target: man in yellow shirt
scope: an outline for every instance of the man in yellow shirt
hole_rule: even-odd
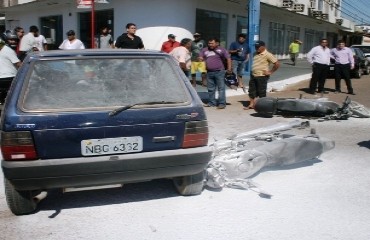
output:
[[[293,63],[293,66],[297,65],[296,64],[296,59],[298,56],[300,48],[300,45],[303,43],[299,40],[294,40],[289,46],[289,48],[290,58]]]
[[[275,72],[281,65],[276,57],[266,50],[265,43],[262,41],[257,41],[255,44],[255,48],[256,52],[253,58],[252,70],[250,79],[249,84],[248,94],[250,99],[249,106],[244,108],[245,110],[249,109],[253,109],[255,104],[255,98],[260,97],[266,97],[267,83],[269,79],[271,74]],[[274,64],[271,70],[270,68],[270,64]]]

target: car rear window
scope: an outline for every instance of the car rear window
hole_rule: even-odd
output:
[[[71,110],[85,108],[101,108],[114,107],[147,102],[165,102],[184,103],[189,100],[189,96],[178,72],[167,58],[120,58],[116,59],[106,58],[96,58],[98,59],[54,60],[44,60],[36,61],[32,66],[28,79],[25,83],[21,108],[26,111],[67,110]]]

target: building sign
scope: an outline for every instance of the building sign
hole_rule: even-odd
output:
[[[77,0],[77,8],[91,8],[92,6],[92,0]],[[94,3],[107,3],[108,5],[109,1],[110,0],[95,0]]]

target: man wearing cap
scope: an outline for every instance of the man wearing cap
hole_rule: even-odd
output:
[[[248,89],[250,101],[249,106],[243,109],[250,109],[254,108],[255,104],[255,99],[258,97],[266,97],[267,83],[269,79],[271,74],[275,72],[280,66],[280,64],[276,58],[271,53],[266,50],[265,43],[262,41],[257,41],[255,44],[255,48],[256,52],[253,58],[252,70],[250,79],[249,84],[249,89]],[[271,70],[270,68],[270,64],[274,64]]]
[[[17,72],[17,68],[19,68],[21,64],[21,63],[17,56],[15,51],[6,45],[5,40],[4,42],[1,38],[0,41],[0,67],[1,65],[0,72],[0,104],[3,104],[6,97],[8,91],[11,85],[11,83]]]
[[[197,33],[193,34],[194,39],[192,43],[191,50],[192,55],[191,58],[191,72],[192,84],[195,88],[196,84],[196,72],[201,72],[202,84],[202,86],[206,86],[207,82],[206,75],[206,69],[205,62],[199,60],[199,56],[200,52],[206,45],[205,41],[201,39],[201,34]]]
[[[242,78],[245,68],[246,64],[249,60],[249,57],[250,49],[247,42],[246,41],[246,34],[242,33],[238,35],[238,40],[234,42],[231,43],[229,49],[229,53],[231,54],[232,66],[233,72],[237,75],[239,86],[239,87],[244,89],[244,86]]]
[[[180,43],[175,40],[176,36],[173,34],[169,34],[168,37],[168,41],[163,42],[161,49],[162,52],[170,53],[173,49],[180,46]]]

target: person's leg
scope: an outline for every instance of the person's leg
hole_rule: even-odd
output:
[[[0,104],[2,104],[4,103],[8,92],[12,82],[13,78],[12,77],[10,78],[2,78],[0,81]]]
[[[226,98],[225,85],[225,81],[224,79],[225,75],[225,71],[220,71],[215,75],[218,92],[218,108],[220,108],[222,109],[226,107]]]
[[[335,84],[335,91],[337,92],[341,92],[341,65],[337,64],[336,64],[334,68]]]
[[[349,94],[354,94],[353,89],[351,82],[350,75],[350,64],[345,64],[347,65],[343,65],[343,71],[342,69],[343,75],[343,77],[345,81],[347,88]]]
[[[239,61],[238,64],[238,68],[236,73],[238,78],[238,83],[240,88],[244,88],[244,84],[243,79],[242,79],[245,67],[245,62],[243,61]]]
[[[207,86],[207,81],[206,72],[207,74],[205,62],[200,62],[199,61],[197,70],[201,72],[202,84],[202,86]]]
[[[197,62],[192,62],[191,65],[191,74],[192,84],[195,88],[196,84],[196,70]]]
[[[255,78],[251,75],[249,83],[248,95],[249,97],[249,106],[243,109],[249,109],[254,108],[256,95],[256,82]]]
[[[263,77],[261,77],[257,79],[257,85],[256,85],[257,87],[256,92],[257,92],[256,96],[261,98],[262,97],[266,97],[267,93],[267,84],[269,77],[267,76]]]
[[[216,85],[215,77],[215,73],[218,73],[216,72],[208,72],[207,75],[207,87],[209,98],[208,105],[211,106],[216,106],[217,104],[215,97]]]
[[[324,88],[327,74],[329,66],[322,64],[319,65],[319,70],[318,87],[318,92],[320,93],[324,93]]]
[[[312,69],[312,75],[309,86],[309,92],[313,94],[314,94],[317,88],[318,79],[319,77],[319,71],[318,66],[317,64],[313,64]]]

